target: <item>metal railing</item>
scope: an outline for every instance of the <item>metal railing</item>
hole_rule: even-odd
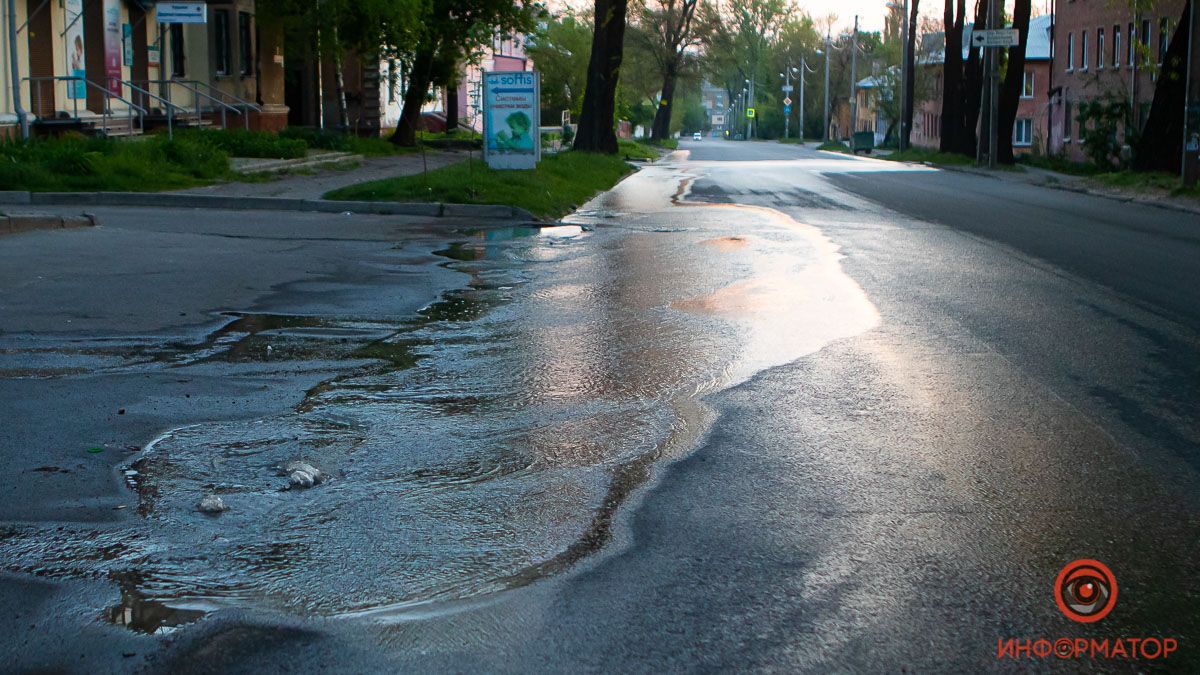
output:
[[[186,113],[187,109],[170,101],[170,100],[152,93],[145,88],[140,87],[129,81],[122,81],[123,84],[138,95],[134,97],[140,97],[143,109],[147,110],[151,107],[147,99],[156,101],[163,104],[164,109],[167,120],[168,134],[168,138],[173,138],[174,117],[173,110],[176,109]],[[144,132],[144,118],[142,124]]]
[[[84,83],[84,97],[72,97],[68,91],[68,99],[72,104],[72,117],[76,120],[82,120],[79,114],[79,101],[84,100],[86,109],[87,90],[92,89],[103,95],[103,106],[100,115],[101,121],[101,130],[107,136],[112,128],[111,120],[115,113],[112,107],[112,100],[120,101],[126,105],[127,129],[131,134],[134,130],[144,131],[144,118],[147,110],[122,96],[84,77],[72,76],[37,76],[22,78],[22,82],[29,83],[31,107],[35,110],[44,110],[52,107],[52,115],[58,112],[56,102],[56,87],[58,82],[66,82],[70,85]],[[48,83],[50,90],[48,107],[45,89]],[[139,122],[138,128],[133,123],[135,112]]]
[[[261,112],[261,108],[255,104],[223,91],[208,83],[196,80],[170,79],[147,82],[147,86],[152,83],[157,84],[164,87],[164,94],[169,95],[170,85],[179,86],[192,93],[194,113],[198,119],[202,119],[204,111],[201,99],[210,102],[216,106],[209,106],[210,110],[215,107],[220,110],[222,128],[228,128],[228,121],[227,116],[230,111],[242,117],[244,126],[248,131],[250,122],[249,117],[249,111]]]

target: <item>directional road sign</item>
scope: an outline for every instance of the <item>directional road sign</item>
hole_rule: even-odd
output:
[[[782,102],[786,106],[790,106],[792,103],[792,99],[789,97],[785,97]]]
[[[1017,46],[1019,43],[1019,30],[1015,29],[996,29],[994,30],[982,30],[974,31],[971,36],[971,43],[973,47],[997,48]]]

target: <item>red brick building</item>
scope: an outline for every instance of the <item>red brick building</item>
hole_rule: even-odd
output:
[[[1025,69],[1022,92],[1012,133],[1014,154],[1044,153],[1047,146],[1050,102],[1052,15],[1044,15],[1031,18],[1025,56]],[[936,47],[927,51],[930,56],[917,65],[925,70],[931,86],[929,97],[914,107],[914,116],[911,140],[914,146],[935,149],[939,146],[943,87],[943,51]],[[972,26],[964,27],[964,44],[969,44]],[[944,36],[940,33],[930,37],[944,45]],[[964,52],[964,61],[970,52],[968,47]]]
[[[1140,14],[1131,10],[1128,3],[1105,0],[1058,0],[1055,28],[1051,93],[1049,150],[1073,161],[1084,161],[1086,157],[1080,146],[1081,133],[1077,119],[1079,102],[1111,97],[1131,102],[1134,124],[1144,125],[1153,97],[1157,65],[1161,63],[1186,0],[1158,0],[1150,10]]]

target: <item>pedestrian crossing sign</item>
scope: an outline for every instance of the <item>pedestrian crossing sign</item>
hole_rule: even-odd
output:
[[[753,108],[747,108],[746,113],[746,117],[749,118],[754,118],[755,116],[755,109]]]

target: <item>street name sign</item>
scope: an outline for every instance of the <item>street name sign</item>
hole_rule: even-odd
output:
[[[493,71],[483,73],[484,95],[484,159],[490,167],[496,169],[534,169],[541,157],[540,110],[540,73],[533,71]]]
[[[203,2],[159,2],[157,6],[157,22],[163,24],[207,24],[207,5]]]
[[[1015,29],[997,29],[993,30],[981,30],[972,32],[971,43],[973,47],[995,48],[1010,47],[1019,45],[1019,30]]]
[[[789,84],[790,85],[784,85],[781,90],[785,93],[789,93],[793,91],[793,86]]]

